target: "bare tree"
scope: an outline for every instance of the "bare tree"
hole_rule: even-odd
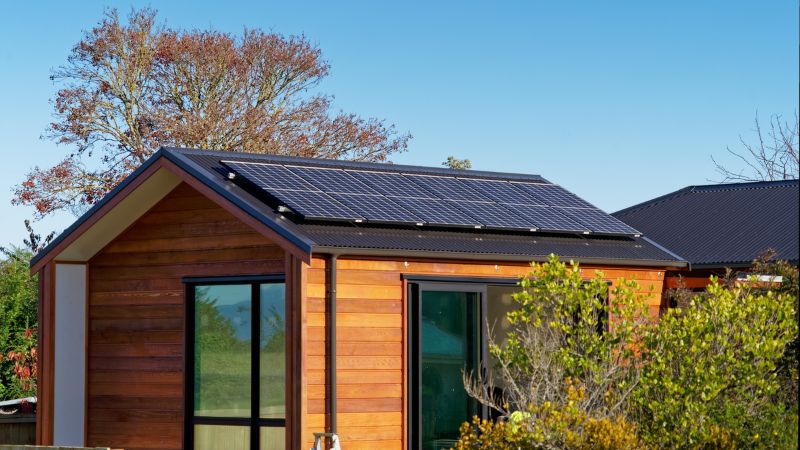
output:
[[[726,151],[737,158],[743,165],[742,169],[736,170],[731,167],[727,167],[712,156],[717,171],[723,178],[718,182],[740,182],[771,181],[795,179],[799,176],[800,167],[798,159],[800,122],[796,111],[793,122],[786,121],[779,115],[771,116],[768,130],[763,130],[758,117],[754,119],[757,139],[755,144],[748,143],[744,138],[740,136],[742,149],[736,151],[727,146]]]

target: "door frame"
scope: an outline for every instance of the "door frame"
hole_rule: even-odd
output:
[[[488,291],[488,285],[507,285],[516,283],[516,279],[502,280],[493,279],[488,283],[484,280],[472,282],[461,279],[436,281],[428,279],[420,280],[409,279],[407,292],[408,336],[408,397],[406,406],[409,412],[408,417],[408,440],[411,449],[421,449],[421,438],[422,421],[421,406],[422,402],[421,393],[421,326],[421,314],[422,292],[460,292],[475,293],[479,295],[477,316],[478,328],[477,332],[480,340],[476,370],[481,370],[488,355],[488,343],[485,331],[485,316],[487,311]],[[488,406],[479,403],[480,414],[482,418],[488,417]]]

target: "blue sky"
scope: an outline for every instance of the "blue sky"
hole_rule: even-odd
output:
[[[319,90],[336,96],[336,107],[359,115],[382,117],[414,135],[407,152],[394,158],[397,163],[439,165],[449,154],[471,159],[476,169],[540,174],[611,212],[691,184],[702,184],[717,178],[710,154],[735,165],[725,154],[725,146],[737,146],[740,135],[751,142],[755,112],[767,121],[771,114],[790,116],[798,109],[798,1],[727,1],[411,2],[344,1],[340,2],[228,2],[5,2],[0,8],[0,146],[3,164],[0,180],[0,244],[21,242],[24,232],[22,220],[32,215],[30,209],[10,205],[11,189],[34,165],[49,166],[70,150],[39,138],[52,118],[50,102],[56,89],[48,77],[51,69],[64,62],[72,45],[100,19],[104,6],[114,6],[127,13],[131,6],[153,5],[170,27],[209,28],[233,32],[258,27],[285,34],[304,34],[322,49],[333,70]],[[66,213],[39,222],[37,230],[64,229],[75,218]]]

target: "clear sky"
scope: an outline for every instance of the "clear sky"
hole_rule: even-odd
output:
[[[56,89],[48,77],[51,69],[63,63],[82,32],[97,23],[105,6],[115,6],[125,13],[133,6],[154,5],[168,25],[185,28],[210,28],[234,32],[257,27],[285,34],[304,34],[320,47],[333,69],[319,90],[336,95],[336,106],[348,112],[384,118],[413,135],[408,152],[393,158],[398,163],[438,165],[449,155],[472,159],[474,169],[541,174],[610,212],[692,184],[702,184],[717,178],[710,154],[734,165],[725,155],[725,146],[737,146],[740,135],[751,142],[755,112],[766,121],[772,113],[791,117],[798,108],[798,1],[620,1],[430,2],[322,1],[318,2],[256,1],[197,1],[189,2],[0,2],[0,150],[2,154],[0,189],[0,244],[21,242],[24,232],[22,221],[32,215],[29,208],[10,206],[11,189],[33,165],[50,166],[70,150],[39,138],[52,118],[50,101]],[[75,219],[66,213],[38,223],[37,230],[63,229]]]

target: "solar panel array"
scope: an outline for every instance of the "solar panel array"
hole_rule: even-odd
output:
[[[280,164],[234,161],[221,161],[231,170],[306,219],[481,228],[579,233],[595,233],[617,235],[641,235],[638,231],[609,215],[557,185],[541,182],[528,182],[441,175],[430,175]]]

